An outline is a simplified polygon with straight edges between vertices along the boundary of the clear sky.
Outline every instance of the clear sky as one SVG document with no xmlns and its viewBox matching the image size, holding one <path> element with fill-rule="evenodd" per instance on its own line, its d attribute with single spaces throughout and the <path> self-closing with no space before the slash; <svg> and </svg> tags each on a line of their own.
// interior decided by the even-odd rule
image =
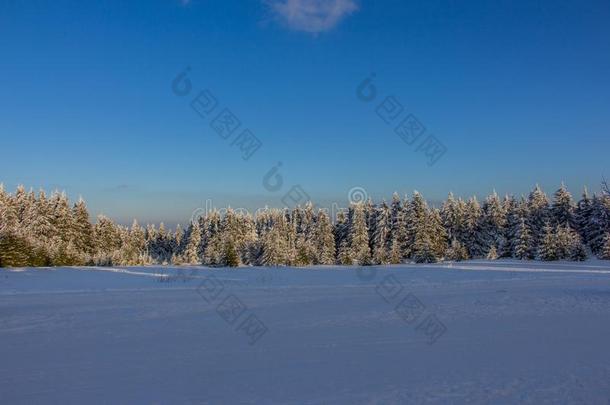
<svg viewBox="0 0 610 405">
<path fill-rule="evenodd" d="M 494 188 L 500 193 L 525 193 L 538 183 L 550 193 L 563 181 L 577 195 L 584 184 L 596 191 L 602 175 L 608 175 L 610 137 L 610 1 L 527 0 L 495 1 L 252 0 L 40 1 L 0 1 L 0 180 L 9 190 L 22 183 L 28 187 L 65 190 L 73 199 L 82 194 L 94 214 L 103 212 L 122 222 L 134 217 L 144 221 L 182 222 L 208 198 L 217 206 L 247 207 L 278 204 L 293 185 L 299 184 L 315 202 L 345 201 L 348 190 L 359 185 L 374 199 L 417 190 L 430 200 L 443 199 L 450 190 L 459 195 L 485 195 Z M 376 112 L 377 105 L 392 95 L 404 108 L 397 121 L 412 113 L 427 130 L 410 146 L 393 131 L 397 120 L 387 125 Z M 209 124 L 223 108 L 229 108 L 242 124 L 226 141 Z M 207 88 L 219 103 L 209 117 L 202 118 L 190 106 L 191 99 Z M 263 144 L 246 162 L 234 140 L 247 127 Z M 446 147 L 446 152 L 433 166 L 417 145 L 431 133 Z M 172 80 L 188 66 L 192 91 L 184 97 L 172 92 Z M 263 177 L 279 161 L 283 185 L 277 192 L 263 187 Z M 357 86 L 374 72 L 375 99 L 368 103 L 357 97 Z"/>
</svg>

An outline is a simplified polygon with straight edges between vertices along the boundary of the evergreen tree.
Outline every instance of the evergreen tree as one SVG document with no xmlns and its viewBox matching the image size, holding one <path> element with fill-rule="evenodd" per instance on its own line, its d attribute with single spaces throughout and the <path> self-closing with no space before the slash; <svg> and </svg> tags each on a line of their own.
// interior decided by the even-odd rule
<svg viewBox="0 0 610 405">
<path fill-rule="evenodd" d="M 465 229 L 464 245 L 467 249 L 471 258 L 482 257 L 488 252 L 488 247 L 491 243 L 489 241 L 485 241 L 483 231 L 481 225 L 483 221 L 483 212 L 475 196 L 468 201 L 466 208 L 464 225 Z"/>
<path fill-rule="evenodd" d="M 177 252 L 179 248 L 182 244 L 184 233 L 183 228 L 179 225 L 177 225 L 174 234 L 172 246 L 172 253 L 173 253 Z"/>
<path fill-rule="evenodd" d="M 145 251 L 146 243 L 144 229 L 140 226 L 136 220 L 134 220 L 131 229 L 120 229 L 122 242 L 120 253 L 113 257 L 113 261 L 126 265 L 138 265 L 149 264 L 148 256 Z"/>
<path fill-rule="evenodd" d="M 584 244 L 583 244 L 581 236 L 577 232 L 573 230 L 568 227 L 568 231 L 570 243 L 568 251 L 567 259 L 574 261 L 583 261 L 587 259 L 587 251 Z"/>
<path fill-rule="evenodd" d="M 429 213 L 428 218 L 426 222 L 431 239 L 434 253 L 437 259 L 443 258 L 445 253 L 447 249 L 447 242 L 448 240 L 446 231 L 442 224 L 442 220 L 439 209 L 432 209 Z"/>
<path fill-rule="evenodd" d="M 371 259 L 365 213 L 365 208 L 363 203 L 353 203 L 350 210 L 352 214 L 350 219 L 349 234 L 348 238 L 350 246 L 352 261 L 359 265 L 366 265 L 370 264 Z"/>
<path fill-rule="evenodd" d="M 523 260 L 532 259 L 533 257 L 532 250 L 532 239 L 531 232 L 525 218 L 521 218 L 521 220 L 515 236 L 516 242 L 514 254 L 516 258 Z"/>
<path fill-rule="evenodd" d="M 606 233 L 605 237 L 604 238 L 604 242 L 599 254 L 599 258 L 605 260 L 610 260 L 610 233 Z"/>
<path fill-rule="evenodd" d="M 16 190 L 14 196 L 13 195 L 14 206 L 16 210 L 16 215 L 17 221 L 20 225 L 24 224 L 26 218 L 26 214 L 29 210 L 29 201 L 27 193 L 23 185 L 19 185 Z"/>
<path fill-rule="evenodd" d="M 443 204 L 441 208 L 441 216 L 444 227 L 447 233 L 448 238 L 453 241 L 459 241 L 463 233 L 463 222 L 464 214 L 462 207 L 454 197 L 453 193 L 449 193 L 447 200 Z"/>
<path fill-rule="evenodd" d="M 234 244 L 232 240 L 228 239 L 225 244 L 224 248 L 225 248 L 224 257 L 225 265 L 231 267 L 235 267 L 239 266 L 240 262 L 238 254 Z"/>
<path fill-rule="evenodd" d="M 17 207 L 13 198 L 9 194 L 5 192 L 3 185 L 0 184 L 0 267 L 19 267 L 28 265 L 29 258 L 27 254 L 28 246 L 25 240 L 18 235 L 18 220 Z"/>
<path fill-rule="evenodd" d="M 585 244 L 589 244 L 589 239 L 586 231 L 589 219 L 592 213 L 592 202 L 589 196 L 586 188 L 584 188 L 581 200 L 577 204 L 574 214 L 574 223 L 576 229 L 580 234 Z"/>
<path fill-rule="evenodd" d="M 118 257 L 118 252 L 121 247 L 121 233 L 118 227 L 108 218 L 102 215 L 99 215 L 97 221 L 93 228 L 94 252 L 93 261 L 95 265 L 101 265 L 110 266 L 114 264 L 113 259 Z"/>
<path fill-rule="evenodd" d="M 556 225 L 553 230 L 555 238 L 556 248 L 556 254 L 558 259 L 561 260 L 568 259 L 570 256 L 570 252 L 573 242 L 573 233 L 568 225 Z"/>
<path fill-rule="evenodd" d="M 512 196 L 506 196 L 503 202 L 503 207 L 506 214 L 506 224 L 502 235 L 498 245 L 499 247 L 499 252 L 500 257 L 515 257 L 515 249 L 517 245 L 517 235 L 523 215 L 521 211 L 519 202 Z"/>
<path fill-rule="evenodd" d="M 575 206 L 571 195 L 563 183 L 562 183 L 560 188 L 555 192 L 553 202 L 551 209 L 554 224 L 558 225 L 567 226 L 565 225 L 574 226 L 575 224 L 574 214 L 575 212 Z"/>
<path fill-rule="evenodd" d="M 204 222 L 205 226 L 204 232 L 204 236 L 202 240 L 202 244 L 204 247 L 204 263 L 210 265 L 222 265 L 223 263 L 224 252 L 223 245 L 223 236 L 221 232 L 221 217 L 218 211 L 214 210 L 206 218 Z"/>
<path fill-rule="evenodd" d="M 287 261 L 286 254 L 286 247 L 287 243 L 283 236 L 279 227 L 274 227 L 263 235 L 263 251 L 261 264 L 269 266 L 274 266 L 285 265 Z"/>
<path fill-rule="evenodd" d="M 184 263 L 189 264 L 201 264 L 201 260 L 199 256 L 199 246 L 201 242 L 201 232 L 200 228 L 199 221 L 193 221 L 190 225 L 187 232 L 187 242 L 185 250 L 182 259 Z"/>
<path fill-rule="evenodd" d="M 418 248 L 422 248 L 422 241 L 432 244 L 432 241 L 429 235 L 423 235 L 419 238 L 420 242 L 420 246 L 416 246 L 417 237 L 418 233 L 423 232 L 427 233 L 428 229 L 426 225 L 426 221 L 428 217 L 428 206 L 422 195 L 418 192 L 414 191 L 413 197 L 410 203 L 406 204 L 406 242 L 406 246 L 402 247 L 405 257 L 411 257 L 417 260 L 414 256 Z M 434 247 L 430 244 L 430 248 L 434 250 Z"/>
<path fill-rule="evenodd" d="M 296 250 L 295 241 L 296 237 L 295 230 L 291 223 L 290 216 L 283 212 L 275 209 L 271 214 L 272 218 L 272 224 L 269 230 L 263 236 L 261 264 L 270 266 L 289 265 L 293 265 L 296 260 Z"/>
<path fill-rule="evenodd" d="M 403 204 L 397 193 L 394 193 L 390 207 L 391 223 L 390 239 L 388 243 L 390 248 L 390 262 L 394 264 L 401 263 L 404 259 L 409 257 L 409 246 L 413 243 L 409 241 L 409 226 L 407 218 L 410 203 L 406 198 Z"/>
<path fill-rule="evenodd" d="M 352 253 L 351 249 L 347 240 L 342 240 L 341 245 L 338 250 L 338 256 L 337 258 L 338 264 L 343 265 L 353 265 Z"/>
<path fill-rule="evenodd" d="M 297 250 L 296 264 L 303 266 L 309 265 L 314 263 L 317 261 L 316 254 L 316 242 L 314 238 L 314 218 L 313 205 L 309 201 L 302 210 L 298 206 L 293 212 L 294 225 L 296 228 L 296 252 Z"/>
<path fill-rule="evenodd" d="M 14 233 L 16 231 L 18 224 L 17 213 L 15 205 L 13 204 L 13 200 L 9 194 L 5 192 L 4 187 L 1 183 L 0 185 L 0 235 L 6 235 Z"/>
<path fill-rule="evenodd" d="M 147 248 L 149 252 L 153 257 L 154 244 L 157 238 L 157 232 L 156 228 L 154 224 L 147 224 L 145 231 L 146 248 Z"/>
<path fill-rule="evenodd" d="M 560 259 L 558 252 L 559 249 L 558 244 L 558 240 L 555 229 L 547 224 L 544 229 L 544 235 L 540 242 L 539 249 L 539 256 L 541 260 L 548 261 L 552 261 Z"/>
<path fill-rule="evenodd" d="M 6 233 L 0 234 L 0 267 L 24 267 L 30 265 L 30 258 L 28 254 L 30 249 L 25 239 L 12 233 L 4 232 Z"/>
<path fill-rule="evenodd" d="M 237 213 L 232 209 L 229 208 L 221 221 L 220 228 L 220 244 L 222 253 L 221 260 L 218 264 L 225 265 L 229 265 L 229 261 L 230 257 L 227 257 L 227 252 L 234 250 L 237 257 L 238 265 L 245 264 L 249 264 L 253 261 L 251 256 L 252 252 L 252 246 L 256 239 L 256 226 L 251 216 L 241 213 Z"/>
<path fill-rule="evenodd" d="M 436 256 L 434 244 L 432 240 L 432 236 L 429 231 L 431 231 L 424 220 L 418 223 L 415 235 L 415 240 L 413 246 L 413 258 L 416 263 L 433 263 L 438 261 L 438 257 Z"/>
<path fill-rule="evenodd" d="M 496 249 L 496 254 L 498 254 L 497 247 L 505 244 L 504 234 L 507 223 L 507 213 L 503 204 L 496 192 L 494 190 L 493 194 L 487 197 L 483 205 L 481 223 L 481 235 L 480 239 L 482 243 L 482 247 L 486 251 L 488 256 L 492 247 Z"/>
<path fill-rule="evenodd" d="M 495 246 L 491 246 L 491 247 L 487 254 L 486 258 L 489 260 L 497 260 L 498 258 L 498 254 L 497 250 Z"/>
<path fill-rule="evenodd" d="M 282 236 L 286 243 L 287 248 L 285 254 L 285 265 L 290 266 L 295 264 L 297 255 L 296 246 L 296 229 L 292 220 L 291 220 L 289 211 L 285 210 L 283 214 L 285 219 L 285 224 L 282 228 Z"/>
<path fill-rule="evenodd" d="M 391 213 L 389 207 L 384 200 L 376 210 L 375 215 L 373 238 L 372 244 L 373 248 L 372 253 L 372 262 L 376 264 L 386 264 L 390 262 L 391 236 L 392 225 L 391 220 Z"/>
<path fill-rule="evenodd" d="M 164 264 L 168 262 L 171 257 L 168 257 L 167 249 L 169 244 L 166 238 L 166 232 L 162 222 L 158 231 L 154 224 L 147 225 L 145 234 L 146 244 L 146 250 L 155 263 Z"/>
<path fill-rule="evenodd" d="M 391 243 L 389 255 L 389 263 L 392 264 L 399 264 L 403 262 L 404 255 L 404 251 L 403 250 L 402 245 L 398 239 L 392 238 Z"/>
<path fill-rule="evenodd" d="M 347 240 L 348 234 L 348 220 L 346 215 L 343 211 L 339 211 L 337 215 L 337 219 L 334 227 L 335 243 L 337 251 L 336 255 L 338 264 L 345 264 L 340 257 L 345 257 L 346 254 L 349 255 L 349 244 Z"/>
<path fill-rule="evenodd" d="M 466 260 L 469 258 L 467 249 L 464 246 L 459 240 L 454 238 L 451 242 L 450 246 L 447 250 L 446 257 L 448 260 L 457 261 L 461 261 Z"/>
<path fill-rule="evenodd" d="M 73 229 L 74 229 L 73 222 L 73 218 L 68 199 L 65 193 L 60 193 L 56 190 L 52 195 L 49 202 L 50 204 L 50 211 L 51 223 L 54 230 L 54 236 L 55 236 L 66 244 L 72 240 L 74 236 Z"/>
<path fill-rule="evenodd" d="M 594 195 L 591 204 L 591 211 L 584 231 L 592 251 L 597 255 L 603 246 L 605 234 L 610 230 L 610 197 L 604 195 L 600 196 Z"/>
<path fill-rule="evenodd" d="M 374 252 L 374 235 L 376 227 L 377 213 L 376 207 L 373 202 L 371 198 L 369 198 L 364 205 L 364 209 L 365 223 L 367 227 L 368 231 L 368 235 L 369 247 L 370 252 Z"/>
<path fill-rule="evenodd" d="M 583 244 L 581 236 L 568 225 L 557 225 L 554 230 L 557 246 L 557 255 L 558 259 L 564 259 L 578 261 L 585 260 L 587 256 L 586 249 Z"/>
<path fill-rule="evenodd" d="M 327 265 L 335 263 L 335 242 L 333 234 L 333 228 L 327 214 L 323 210 L 319 210 L 317 216 L 314 226 L 314 234 L 313 236 L 315 252 L 314 260 L 314 264 L 318 264 Z"/>
<path fill-rule="evenodd" d="M 73 209 L 73 242 L 77 251 L 86 256 L 90 256 L 94 252 L 93 231 L 93 227 L 90 221 L 89 214 L 84 200 L 81 198 L 75 205 Z"/>
<path fill-rule="evenodd" d="M 544 228 L 546 224 L 550 222 L 551 218 L 548 198 L 538 185 L 537 185 L 534 190 L 529 194 L 527 207 L 528 209 L 527 223 L 531 232 L 532 246 L 537 249 L 539 241 L 544 236 Z"/>
<path fill-rule="evenodd" d="M 26 236 L 32 240 L 36 241 L 43 251 L 47 249 L 49 242 L 54 235 L 54 230 L 51 221 L 49 204 L 45 193 L 42 189 L 39 193 L 38 199 L 32 198 L 32 200 L 29 204 L 29 209 L 26 211 L 24 221 L 24 232 Z"/>
</svg>

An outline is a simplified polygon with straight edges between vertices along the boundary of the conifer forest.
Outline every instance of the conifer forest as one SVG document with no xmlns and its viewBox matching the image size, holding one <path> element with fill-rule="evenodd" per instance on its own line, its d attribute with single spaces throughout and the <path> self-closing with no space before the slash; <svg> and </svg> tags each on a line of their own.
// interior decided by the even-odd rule
<svg viewBox="0 0 610 405">
<path fill-rule="evenodd" d="M 64 193 L 54 192 L 49 196 L 42 190 L 35 192 L 20 185 L 12 194 L 0 187 L 0 267 L 52 266 L 170 265 L 192 264 L 212 266 L 229 266 L 385 265 L 411 262 L 426 263 L 484 258 L 492 260 L 500 258 L 550 261 L 559 260 L 582 261 L 592 256 L 610 260 L 610 196 L 604 192 L 591 195 L 585 190 L 577 200 L 562 184 L 550 197 L 538 185 L 526 196 L 499 196 L 494 192 L 481 201 L 474 197 L 468 199 L 456 198 L 451 193 L 443 203 L 432 207 L 418 191 L 404 198 L 395 193 L 389 201 L 355 203 L 332 219 L 325 209 L 317 209 L 310 203 L 291 209 L 264 209 L 253 215 L 232 210 L 208 212 L 184 228 L 166 229 L 163 224 L 142 226 L 135 221 L 129 228 L 101 215 L 92 223 L 85 201 L 70 202 Z"/>
</svg>

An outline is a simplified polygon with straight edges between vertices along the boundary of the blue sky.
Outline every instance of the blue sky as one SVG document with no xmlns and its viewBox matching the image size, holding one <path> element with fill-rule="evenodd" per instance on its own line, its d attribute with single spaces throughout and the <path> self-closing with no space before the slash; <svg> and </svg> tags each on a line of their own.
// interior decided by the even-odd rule
<svg viewBox="0 0 610 405">
<path fill-rule="evenodd" d="M 352 186 L 361 186 L 375 199 L 419 189 L 430 200 L 443 199 L 450 190 L 459 195 L 485 195 L 494 188 L 500 193 L 526 193 L 536 182 L 551 193 L 563 179 L 575 195 L 586 185 L 596 191 L 602 175 L 609 176 L 607 153 L 610 142 L 610 3 L 606 1 L 473 1 L 462 4 L 454 1 L 284 0 L 98 1 L 7 1 L 0 4 L 0 35 L 2 95 L 0 99 L 1 180 L 9 190 L 22 183 L 29 187 L 66 190 L 71 197 L 84 196 L 93 214 L 103 212 L 124 223 L 134 216 L 143 221 L 182 222 L 208 198 L 217 206 L 247 207 L 277 205 L 293 185 L 300 185 L 312 199 L 323 205 L 332 200 L 343 202 Z M 188 103 L 202 89 L 209 89 L 218 100 L 218 109 L 229 108 L 248 129 L 263 143 L 260 149 L 246 162 L 237 147 L 214 132 L 208 120 L 198 116 Z M 391 95 L 405 107 L 401 117 L 411 113 L 427 128 L 420 141 L 432 133 L 448 151 L 432 167 L 416 144 L 406 145 L 376 113 L 376 106 Z M 172 80 L 189 65 L 193 91 L 181 98 L 172 92 Z M 377 98 L 368 104 L 356 97 L 356 87 L 373 72 Z M 263 176 L 279 161 L 284 187 L 272 192 L 263 187 Z"/>
</svg>

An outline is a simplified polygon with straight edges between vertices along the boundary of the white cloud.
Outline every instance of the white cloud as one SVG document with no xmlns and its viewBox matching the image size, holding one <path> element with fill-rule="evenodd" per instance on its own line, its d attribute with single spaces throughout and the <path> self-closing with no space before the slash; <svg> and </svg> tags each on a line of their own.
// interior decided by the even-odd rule
<svg viewBox="0 0 610 405">
<path fill-rule="evenodd" d="M 317 33 L 329 30 L 338 24 L 341 19 L 357 10 L 358 7 L 354 0 L 265 0 L 279 21 L 294 30 Z"/>
</svg>

